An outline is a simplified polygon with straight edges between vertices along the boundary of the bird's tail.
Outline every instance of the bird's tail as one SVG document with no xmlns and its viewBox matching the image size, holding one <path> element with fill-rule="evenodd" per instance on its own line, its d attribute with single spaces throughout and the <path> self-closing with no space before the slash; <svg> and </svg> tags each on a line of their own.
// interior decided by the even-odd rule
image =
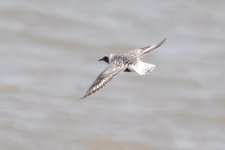
<svg viewBox="0 0 225 150">
<path fill-rule="evenodd" d="M 133 70 L 140 75 L 144 75 L 148 73 L 149 73 L 154 70 L 155 66 L 155 65 L 142 62 L 143 61 L 139 61 L 134 65 L 132 65 L 131 64 L 130 69 Z"/>
</svg>

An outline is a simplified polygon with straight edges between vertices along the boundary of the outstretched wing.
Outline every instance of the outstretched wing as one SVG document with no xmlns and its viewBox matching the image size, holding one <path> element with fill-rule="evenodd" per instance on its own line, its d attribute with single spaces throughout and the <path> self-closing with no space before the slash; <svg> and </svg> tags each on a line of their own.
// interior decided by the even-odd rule
<svg viewBox="0 0 225 150">
<path fill-rule="evenodd" d="M 110 64 L 96 79 L 92 84 L 88 90 L 87 90 L 86 94 L 82 97 L 80 98 L 82 99 L 88 96 L 89 96 L 102 88 L 110 81 L 118 74 L 122 71 L 126 69 L 126 66 L 117 66 L 114 64 Z"/>
<path fill-rule="evenodd" d="M 134 49 L 124 53 L 124 55 L 126 55 L 130 57 L 130 59 L 139 59 L 141 58 L 146 54 L 159 47 L 167 40 L 165 39 L 163 40 L 159 43 L 154 45 L 141 48 L 137 49 Z"/>
<path fill-rule="evenodd" d="M 141 51 L 139 55 L 139 58 L 143 57 L 144 55 L 159 47 L 166 41 L 166 37 L 165 39 L 160 42 L 160 43 L 150 46 L 145 47 L 140 49 Z"/>
</svg>

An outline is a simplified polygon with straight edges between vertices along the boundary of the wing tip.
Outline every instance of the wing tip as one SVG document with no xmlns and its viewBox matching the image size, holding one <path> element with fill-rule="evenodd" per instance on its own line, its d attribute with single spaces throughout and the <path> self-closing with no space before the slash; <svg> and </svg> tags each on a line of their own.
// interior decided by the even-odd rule
<svg viewBox="0 0 225 150">
<path fill-rule="evenodd" d="M 153 49 L 160 47 L 167 39 L 168 38 L 164 38 L 162 41 L 157 44 L 153 46 Z"/>
<path fill-rule="evenodd" d="M 79 101 L 80 100 L 81 100 L 91 95 L 90 93 L 86 93 L 84 96 L 80 97 Z"/>
<path fill-rule="evenodd" d="M 140 49 L 147 50 L 152 50 L 157 48 L 161 46 L 167 39 L 168 38 L 164 38 L 162 41 L 156 44 L 151 46 L 152 45 L 148 46 L 142 48 Z"/>
<path fill-rule="evenodd" d="M 81 97 L 80 96 L 79 100 L 82 100 L 88 96 L 85 95 Z"/>
<path fill-rule="evenodd" d="M 152 49 L 152 50 L 160 47 L 167 39 L 168 38 L 164 38 L 162 41 L 155 45 L 153 45 L 151 49 Z"/>
<path fill-rule="evenodd" d="M 168 38 L 164 38 L 158 45 L 161 46 L 167 39 Z"/>
</svg>

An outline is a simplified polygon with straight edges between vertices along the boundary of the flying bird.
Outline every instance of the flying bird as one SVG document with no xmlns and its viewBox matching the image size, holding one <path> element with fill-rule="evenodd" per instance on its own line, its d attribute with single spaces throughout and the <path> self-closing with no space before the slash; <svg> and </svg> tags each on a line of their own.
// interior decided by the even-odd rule
<svg viewBox="0 0 225 150">
<path fill-rule="evenodd" d="M 131 50 L 122 54 L 118 55 L 114 54 L 111 54 L 100 59 L 99 60 L 99 61 L 103 61 L 107 63 L 108 65 L 103 71 L 103 72 L 99 74 L 95 81 L 92 84 L 85 94 L 81 99 L 85 98 L 85 97 L 89 96 L 102 88 L 109 82 L 117 75 L 121 72 L 135 72 L 139 74 L 140 75 L 144 75 L 152 71 L 155 67 L 155 65 L 146 63 L 142 61 L 141 60 L 142 57 L 153 50 L 161 46 L 166 40 L 165 38 L 164 40 L 163 40 L 157 44 L 138 49 Z"/>
</svg>

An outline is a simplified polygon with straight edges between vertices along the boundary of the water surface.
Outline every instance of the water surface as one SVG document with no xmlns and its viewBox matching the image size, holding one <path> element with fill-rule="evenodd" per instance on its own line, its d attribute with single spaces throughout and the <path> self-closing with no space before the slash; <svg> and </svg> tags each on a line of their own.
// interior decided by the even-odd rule
<svg viewBox="0 0 225 150">
<path fill-rule="evenodd" d="M 224 16 L 225 2 L 220 0 L 208 1 L 158 1 L 154 0 L 128 1 L 76 1 L 72 0 L 60 1 L 49 0 L 45 1 L 31 0 L 9 1 L 1 1 L 0 12 L 0 112 L 0 148 L 6 150 L 60 150 L 65 149 L 70 150 L 74 149 L 85 150 L 93 149 L 100 150 L 111 149 L 164 150 L 221 150 L 225 149 L 225 96 L 224 92 L 225 86 L 224 70 L 225 62 L 225 32 L 224 28 L 225 24 Z M 133 73 L 123 73 L 101 91 L 82 101 L 76 101 L 82 96 L 98 74 L 103 70 L 106 65 L 97 61 L 101 57 L 110 53 L 120 53 L 130 49 L 142 47 L 159 42 L 167 36 L 167 42 L 152 54 L 145 57 L 144 61 L 155 64 L 156 68 L 151 74 L 141 77 Z"/>
</svg>

